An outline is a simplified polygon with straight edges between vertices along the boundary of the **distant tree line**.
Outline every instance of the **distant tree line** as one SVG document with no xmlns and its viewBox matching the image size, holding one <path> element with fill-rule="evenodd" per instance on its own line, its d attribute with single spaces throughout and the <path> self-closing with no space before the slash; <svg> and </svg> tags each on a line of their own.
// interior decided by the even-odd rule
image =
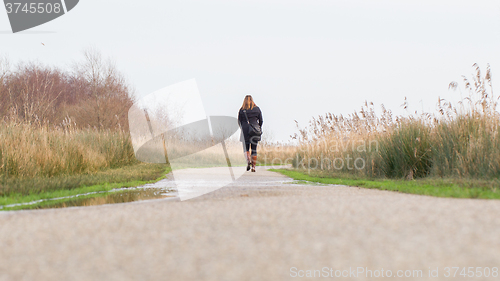
<svg viewBox="0 0 500 281">
<path fill-rule="evenodd" d="M 79 128 L 91 127 L 99 130 L 106 129 L 128 129 L 127 112 L 134 101 L 133 90 L 111 60 L 103 58 L 99 52 L 93 49 L 89 49 L 83 52 L 84 60 L 74 64 L 70 69 L 62 69 L 57 67 L 47 66 L 37 62 L 19 63 L 16 67 L 12 67 L 7 59 L 0 58 L 0 118 L 6 121 L 26 122 L 32 124 L 46 124 L 63 127 L 69 126 Z"/>
</svg>

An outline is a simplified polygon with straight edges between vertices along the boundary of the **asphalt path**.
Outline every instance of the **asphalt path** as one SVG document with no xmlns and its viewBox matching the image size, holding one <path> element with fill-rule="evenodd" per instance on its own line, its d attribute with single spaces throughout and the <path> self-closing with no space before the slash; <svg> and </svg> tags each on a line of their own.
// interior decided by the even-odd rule
<svg viewBox="0 0 500 281">
<path fill-rule="evenodd" d="M 292 183 L 291 179 L 259 167 L 257 173 L 246 173 L 233 184 L 197 198 L 185 201 L 166 199 L 87 207 L 25 211 L 0 212 L 0 280 L 260 280 L 295 280 L 330 279 L 361 280 L 385 279 L 400 280 L 499 280 L 493 277 L 500 264 L 500 201 L 488 200 L 438 198 L 343 186 Z M 470 266 L 475 277 L 464 277 L 460 275 L 463 268 L 470 275 Z M 211 168 L 210 173 L 218 173 L 221 168 Z M 484 277 L 487 266 L 491 277 Z M 457 273 L 452 267 L 460 267 Z"/>
</svg>

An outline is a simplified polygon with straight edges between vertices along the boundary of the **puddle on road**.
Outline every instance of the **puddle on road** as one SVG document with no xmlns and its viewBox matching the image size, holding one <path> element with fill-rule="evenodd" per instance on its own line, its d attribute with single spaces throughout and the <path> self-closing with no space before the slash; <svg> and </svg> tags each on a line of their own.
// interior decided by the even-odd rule
<svg viewBox="0 0 500 281">
<path fill-rule="evenodd" d="M 88 206 L 108 204 L 123 203 L 146 200 L 173 198 L 178 196 L 175 183 L 169 176 L 155 183 L 151 183 L 136 187 L 120 188 L 114 189 L 107 191 L 100 191 L 55 198 L 42 199 L 30 202 L 16 203 L 8 205 L 0 205 L 0 210 L 25 209 L 39 209 L 60 208 L 78 206 Z"/>
<path fill-rule="evenodd" d="M 173 198 L 178 197 L 177 187 L 172 178 L 168 177 L 161 181 L 137 187 L 115 189 L 108 191 L 100 191 L 63 197 L 43 199 L 29 202 L 18 203 L 7 205 L 0 205 L 0 210 L 25 209 L 38 209 L 61 208 L 77 206 L 90 206 L 107 204 L 124 203 L 147 200 Z M 283 179 L 273 180 L 265 177 L 261 178 L 258 177 L 251 181 L 240 181 L 226 186 L 239 189 L 244 188 L 263 188 L 269 186 L 285 186 L 288 184 L 305 184 L 322 185 L 317 183 L 311 183 L 303 181 L 296 181 L 292 179 Z M 192 182 L 188 181 L 183 184 L 189 184 L 200 187 L 221 186 L 217 181 L 206 181 L 202 182 L 196 181 Z"/>
<path fill-rule="evenodd" d="M 286 184 L 290 184 L 305 185 L 322 186 L 330 186 L 333 184 L 328 184 L 316 182 L 314 182 L 303 180 L 294 180 L 291 182 L 286 182 Z"/>
<path fill-rule="evenodd" d="M 61 202 L 39 206 L 38 209 L 53 208 L 60 208 L 80 206 L 89 206 L 109 204 L 123 203 L 146 200 L 169 198 L 170 197 L 175 197 L 175 194 L 170 190 L 151 188 L 141 189 L 130 190 L 123 192 L 111 192 L 108 194 L 103 196 L 86 198 L 78 198 Z"/>
<path fill-rule="evenodd" d="M 104 191 L 92 192 L 64 197 L 37 200 L 32 202 L 18 203 L 0 206 L 0 210 L 8 210 L 13 208 L 26 207 L 33 209 L 38 209 L 61 208 L 77 206 L 88 206 L 108 204 L 123 203 L 146 200 L 172 198 L 177 196 L 176 190 L 170 187 L 155 187 L 155 184 L 149 184 L 139 187 L 113 189 L 109 191 Z"/>
</svg>

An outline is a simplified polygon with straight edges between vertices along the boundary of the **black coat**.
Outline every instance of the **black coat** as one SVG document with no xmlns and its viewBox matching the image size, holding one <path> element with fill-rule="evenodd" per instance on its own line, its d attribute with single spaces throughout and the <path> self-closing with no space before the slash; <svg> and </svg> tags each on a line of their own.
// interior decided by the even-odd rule
<svg viewBox="0 0 500 281">
<path fill-rule="evenodd" d="M 244 113 L 242 109 L 240 109 L 238 115 L 238 120 L 242 133 L 242 138 L 240 138 L 241 142 L 245 141 L 247 143 L 251 142 L 250 141 L 250 137 L 248 134 L 249 130 L 249 126 L 247 122 L 247 120 Z M 257 124 L 261 126 L 262 129 L 263 122 L 262 113 L 259 107 L 255 106 L 252 110 L 246 110 L 249 122 L 252 124 Z M 259 142 L 261 138 L 258 138 Z M 258 140 L 256 139 L 255 139 L 256 142 Z"/>
</svg>

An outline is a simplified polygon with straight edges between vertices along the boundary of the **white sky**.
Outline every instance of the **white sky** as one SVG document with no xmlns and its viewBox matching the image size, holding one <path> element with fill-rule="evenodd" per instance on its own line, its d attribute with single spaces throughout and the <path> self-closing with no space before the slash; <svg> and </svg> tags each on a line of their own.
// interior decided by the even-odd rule
<svg viewBox="0 0 500 281">
<path fill-rule="evenodd" d="M 246 94 L 251 94 L 264 113 L 264 133 L 272 133 L 275 140 L 287 140 L 295 131 L 294 119 L 304 126 L 314 116 L 325 113 L 347 114 L 359 109 L 365 100 L 384 105 L 397 113 L 404 113 L 400 106 L 407 96 L 412 110 L 434 111 L 438 97 L 453 99 L 459 94 L 447 91 L 450 81 L 459 81 L 462 75 L 471 76 L 472 64 L 478 62 L 484 71 L 487 63 L 491 63 L 494 84 L 500 77 L 500 1 L 461 1 L 457 0 L 441 1 L 386 1 L 255 0 L 236 1 L 230 0 L 195 1 L 189 0 L 149 1 L 112 0 L 81 0 L 79 4 L 65 16 L 20 34 L 12 34 L 5 9 L 0 6 L 0 55 L 7 55 L 11 61 L 34 60 L 63 67 L 82 58 L 81 51 L 90 46 L 96 47 L 106 56 L 114 58 L 119 68 L 136 88 L 139 97 L 178 82 L 193 78 L 197 81 L 207 114 L 235 116 Z"/>
</svg>

